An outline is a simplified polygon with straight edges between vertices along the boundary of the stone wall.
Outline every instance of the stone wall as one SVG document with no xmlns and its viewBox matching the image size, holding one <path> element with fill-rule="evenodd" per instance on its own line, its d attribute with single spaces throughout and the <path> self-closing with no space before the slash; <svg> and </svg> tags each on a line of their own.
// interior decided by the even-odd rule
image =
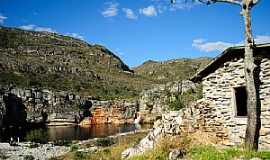
<svg viewBox="0 0 270 160">
<path fill-rule="evenodd" d="M 238 87 L 245 86 L 244 71 L 244 63 L 243 58 L 236 58 L 223 64 L 216 70 L 214 72 L 203 78 L 202 85 L 203 83 L 203 97 L 215 106 L 215 108 L 212 113 L 213 120 L 220 123 L 226 131 L 227 136 L 229 141 L 234 144 L 239 144 L 243 142 L 245 136 L 245 132 L 247 120 L 247 117 L 236 117 L 236 108 L 235 95 L 234 88 Z M 260 135 L 259 146 L 261 148 L 270 148 L 270 91 L 270 60 L 267 58 L 263 58 L 260 66 L 261 70 L 259 76 L 261 82 L 260 87 L 261 111 L 261 117 L 262 123 Z"/>
</svg>

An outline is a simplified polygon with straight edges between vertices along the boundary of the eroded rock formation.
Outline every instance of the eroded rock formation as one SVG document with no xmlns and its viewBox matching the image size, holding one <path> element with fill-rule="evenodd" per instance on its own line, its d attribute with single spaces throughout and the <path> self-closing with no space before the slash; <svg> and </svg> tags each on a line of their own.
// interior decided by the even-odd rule
<svg viewBox="0 0 270 160">
<path fill-rule="evenodd" d="M 47 123 L 50 125 L 58 125 L 79 123 L 84 117 L 93 117 L 95 120 L 95 124 L 112 123 L 120 124 L 127 123 L 133 123 L 134 118 L 137 111 L 137 102 L 117 101 L 103 101 L 97 100 L 92 97 L 83 97 L 67 92 L 55 92 L 48 90 L 41 90 L 37 88 L 26 89 L 14 88 L 7 88 L 1 87 L 0 96 L 0 120 L 2 124 L 5 123 L 8 125 L 11 124 L 7 121 L 10 117 L 14 117 L 21 118 L 25 116 L 24 118 L 27 122 L 38 123 Z M 13 124 L 13 120 L 11 125 L 15 124 L 16 118 L 13 118 L 14 122 Z M 21 122 L 20 119 L 16 121 Z"/>
</svg>

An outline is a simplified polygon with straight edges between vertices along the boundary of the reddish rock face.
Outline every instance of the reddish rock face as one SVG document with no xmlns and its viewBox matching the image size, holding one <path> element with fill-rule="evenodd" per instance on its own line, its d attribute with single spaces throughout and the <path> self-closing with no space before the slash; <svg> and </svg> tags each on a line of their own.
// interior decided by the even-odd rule
<svg viewBox="0 0 270 160">
<path fill-rule="evenodd" d="M 117 102 L 109 102 L 105 101 L 107 102 L 102 102 L 94 103 L 92 108 L 89 110 L 91 110 L 92 118 L 85 118 L 81 123 L 81 125 L 100 124 L 112 123 L 113 124 L 126 124 L 126 123 L 130 124 L 134 123 L 135 116 L 137 111 L 137 103 Z"/>
</svg>

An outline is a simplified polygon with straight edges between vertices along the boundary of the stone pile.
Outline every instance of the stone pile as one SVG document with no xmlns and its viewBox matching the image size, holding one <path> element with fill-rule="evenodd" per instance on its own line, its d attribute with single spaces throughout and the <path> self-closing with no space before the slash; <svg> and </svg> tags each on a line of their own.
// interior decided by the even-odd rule
<svg viewBox="0 0 270 160">
<path fill-rule="evenodd" d="M 155 145 L 162 136 L 169 134 L 171 135 L 180 134 L 180 124 L 182 123 L 182 119 L 180 115 L 180 112 L 176 111 L 172 112 L 171 112 L 162 115 L 162 119 L 155 122 L 155 123 L 152 130 L 148 133 L 146 137 L 139 142 L 139 143 L 132 147 L 122 152 L 122 158 L 128 158 L 138 154 L 141 154 L 148 150 L 152 149 L 156 146 Z"/>
</svg>

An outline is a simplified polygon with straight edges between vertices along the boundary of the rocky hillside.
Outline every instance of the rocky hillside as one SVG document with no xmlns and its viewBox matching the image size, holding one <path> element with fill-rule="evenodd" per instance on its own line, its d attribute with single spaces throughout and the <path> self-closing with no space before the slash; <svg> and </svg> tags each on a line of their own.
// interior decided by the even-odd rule
<svg viewBox="0 0 270 160">
<path fill-rule="evenodd" d="M 92 45 L 80 40 L 66 36 L 61 35 L 54 33 L 28 31 L 12 28 L 0 27 L 0 86 L 14 85 L 21 88 L 27 88 L 36 87 L 59 91 L 70 91 L 77 94 L 98 97 L 105 99 L 135 97 L 146 86 L 152 82 L 144 79 L 137 75 L 134 75 L 127 65 L 123 63 L 119 57 L 118 57 L 105 47 L 98 45 Z"/>
<path fill-rule="evenodd" d="M 204 58 L 188 59 L 184 58 L 182 59 L 178 59 L 159 62 L 150 60 L 145 62 L 141 65 L 137 67 L 133 68 L 136 74 L 139 75 L 155 80 L 160 83 L 187 79 L 194 74 L 200 69 L 209 63 L 211 59 L 209 58 Z"/>
</svg>

